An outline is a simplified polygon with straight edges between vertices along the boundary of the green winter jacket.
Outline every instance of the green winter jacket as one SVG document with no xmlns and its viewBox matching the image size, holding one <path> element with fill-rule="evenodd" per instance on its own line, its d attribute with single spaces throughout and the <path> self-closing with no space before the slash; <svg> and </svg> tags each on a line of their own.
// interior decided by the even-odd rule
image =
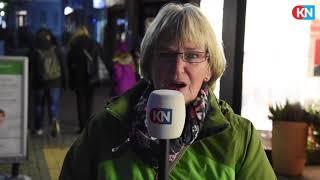
<svg viewBox="0 0 320 180">
<path fill-rule="evenodd" d="M 212 108 L 205 122 L 204 128 L 198 140 L 184 150 L 178 162 L 172 166 L 169 177 L 173 180 L 183 180 L 187 179 L 194 180 L 208 179 L 213 180 L 230 180 L 234 179 L 265 180 L 277 179 L 267 158 L 256 131 L 251 122 L 233 113 L 231 109 L 225 102 L 217 100 L 213 94 L 211 94 L 211 104 Z M 146 86 L 146 82 L 141 81 L 138 85 L 122 96 L 116 99 L 109 104 L 104 111 L 92 117 L 88 126 L 78 139 L 74 143 L 66 155 L 59 180 L 131 180 L 154 179 L 156 172 L 153 168 L 141 161 L 129 147 L 124 145 L 128 136 L 130 119 L 135 117 L 132 111 Z M 111 149 L 121 146 L 116 152 Z"/>
</svg>

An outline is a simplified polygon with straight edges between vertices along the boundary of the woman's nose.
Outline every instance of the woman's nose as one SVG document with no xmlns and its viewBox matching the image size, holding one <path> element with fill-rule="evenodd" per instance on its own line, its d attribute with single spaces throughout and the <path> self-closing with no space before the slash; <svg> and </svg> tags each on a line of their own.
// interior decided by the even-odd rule
<svg viewBox="0 0 320 180">
<path fill-rule="evenodd" d="M 175 73 L 179 73 L 184 72 L 185 64 L 185 62 L 183 60 L 183 56 L 180 54 L 179 53 L 176 57 L 175 66 L 174 65 Z"/>
</svg>

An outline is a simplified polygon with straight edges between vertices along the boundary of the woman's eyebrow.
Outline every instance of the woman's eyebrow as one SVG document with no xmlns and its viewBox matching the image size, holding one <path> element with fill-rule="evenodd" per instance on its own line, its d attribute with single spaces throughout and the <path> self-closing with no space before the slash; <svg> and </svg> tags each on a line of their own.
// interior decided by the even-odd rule
<svg viewBox="0 0 320 180">
<path fill-rule="evenodd" d="M 196 48 L 188 47 L 187 48 L 183 48 L 183 51 L 203 51 L 203 49 L 199 48 L 194 47 Z M 176 51 L 176 48 L 164 47 L 159 47 L 158 50 L 161 51 Z"/>
<path fill-rule="evenodd" d="M 184 47 L 184 50 L 190 50 L 193 51 L 191 50 L 195 51 L 193 50 L 201 51 L 204 49 L 197 47 Z"/>
</svg>

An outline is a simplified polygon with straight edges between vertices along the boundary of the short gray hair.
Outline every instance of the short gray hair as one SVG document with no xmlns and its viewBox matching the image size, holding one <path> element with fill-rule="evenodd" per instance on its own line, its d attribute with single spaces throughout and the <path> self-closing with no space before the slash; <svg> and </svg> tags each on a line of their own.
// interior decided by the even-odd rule
<svg viewBox="0 0 320 180">
<path fill-rule="evenodd" d="M 141 44 L 141 72 L 144 78 L 151 82 L 151 68 L 150 64 L 154 58 L 154 53 L 161 41 L 169 41 L 176 40 L 181 46 L 188 41 L 200 46 L 204 45 L 209 56 L 209 64 L 212 75 L 208 85 L 214 85 L 216 81 L 223 73 L 225 69 L 226 63 L 225 57 L 220 44 L 217 41 L 216 36 L 208 20 L 201 11 L 199 7 L 189 3 L 183 4 L 170 3 L 161 8 L 159 12 L 148 28 Z"/>
</svg>

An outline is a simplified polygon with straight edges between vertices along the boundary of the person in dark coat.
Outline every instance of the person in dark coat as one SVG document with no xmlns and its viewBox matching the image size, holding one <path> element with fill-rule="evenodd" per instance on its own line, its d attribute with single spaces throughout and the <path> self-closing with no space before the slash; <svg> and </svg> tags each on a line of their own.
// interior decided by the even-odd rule
<svg viewBox="0 0 320 180">
<path fill-rule="evenodd" d="M 55 39 L 51 31 L 45 28 L 42 28 L 37 31 L 33 49 L 29 53 L 30 71 L 30 75 L 31 87 L 34 93 L 35 109 L 35 133 L 38 135 L 42 135 L 44 132 L 44 113 L 45 101 L 47 101 L 49 117 L 49 120 L 51 124 L 51 134 L 56 137 L 60 131 L 59 121 L 60 111 L 61 89 L 63 87 L 65 87 L 66 80 L 65 79 L 66 71 L 65 64 L 59 49 L 56 45 Z"/>
<path fill-rule="evenodd" d="M 94 89 L 94 82 L 93 82 L 96 78 L 98 71 L 97 59 L 99 55 L 99 46 L 96 41 L 91 38 L 87 29 L 85 26 L 79 26 L 70 40 L 69 45 L 68 59 L 69 79 L 69 85 L 71 89 L 75 91 L 76 95 L 77 103 L 77 108 L 79 124 L 79 131 L 80 133 L 85 126 L 87 120 L 91 114 L 92 110 L 93 97 Z"/>
</svg>

